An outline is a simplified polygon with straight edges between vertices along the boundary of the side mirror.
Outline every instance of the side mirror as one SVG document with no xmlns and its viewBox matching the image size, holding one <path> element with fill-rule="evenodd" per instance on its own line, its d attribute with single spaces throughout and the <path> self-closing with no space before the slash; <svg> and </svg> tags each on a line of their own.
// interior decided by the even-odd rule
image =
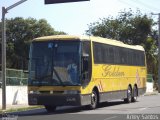
<svg viewBox="0 0 160 120">
<path fill-rule="evenodd" d="M 89 67 L 89 55 L 87 54 L 83 54 L 82 59 L 82 67 L 83 73 L 87 72 Z"/>
<path fill-rule="evenodd" d="M 88 78 L 89 72 L 89 55 L 87 54 L 83 54 L 82 57 L 82 83 L 83 85 L 87 85 L 89 83 L 87 82 L 89 77 Z"/>
</svg>

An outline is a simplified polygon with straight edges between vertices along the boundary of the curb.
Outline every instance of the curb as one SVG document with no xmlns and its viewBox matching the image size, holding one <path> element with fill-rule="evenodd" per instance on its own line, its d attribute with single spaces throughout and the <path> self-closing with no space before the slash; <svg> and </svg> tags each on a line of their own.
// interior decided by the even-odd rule
<svg viewBox="0 0 160 120">
<path fill-rule="evenodd" d="M 158 95 L 158 91 L 154 91 L 152 92 L 148 92 L 144 94 L 144 96 L 157 95 Z"/>
</svg>

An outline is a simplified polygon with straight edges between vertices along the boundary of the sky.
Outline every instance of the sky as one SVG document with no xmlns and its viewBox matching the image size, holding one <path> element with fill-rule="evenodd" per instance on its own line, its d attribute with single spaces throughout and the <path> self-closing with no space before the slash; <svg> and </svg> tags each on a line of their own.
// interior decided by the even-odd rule
<svg viewBox="0 0 160 120">
<path fill-rule="evenodd" d="M 160 13 L 160 0 L 93 0 L 82 2 L 66 3 L 54 4 L 46 5 L 44 4 L 44 0 L 27 0 L 27 1 L 20 5 L 8 11 L 6 15 L 6 19 L 18 17 L 28 18 L 30 17 L 38 19 L 36 20 L 42 19 L 42 18 L 47 20 L 50 25 L 57 31 L 62 31 L 72 35 L 83 35 L 88 28 L 88 24 L 98 21 L 101 18 L 106 18 L 110 16 L 116 17 L 119 13 L 125 9 L 128 10 L 131 8 L 134 12 L 138 9 L 144 14 L 150 14 L 151 12 L 156 13 Z M 1 11 L 2 6 L 6 8 L 21 0 L 0 0 L 0 16 L 2 13 L 2 9 Z M 153 16 L 157 21 L 158 17 L 159 16 Z"/>
</svg>

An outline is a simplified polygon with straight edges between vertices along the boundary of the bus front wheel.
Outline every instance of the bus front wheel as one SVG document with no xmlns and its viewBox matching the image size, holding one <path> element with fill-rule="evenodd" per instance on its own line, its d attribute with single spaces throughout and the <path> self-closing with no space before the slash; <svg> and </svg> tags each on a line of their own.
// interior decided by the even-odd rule
<svg viewBox="0 0 160 120">
<path fill-rule="evenodd" d="M 98 104 L 98 93 L 94 90 L 93 89 L 91 96 L 91 100 L 90 109 L 96 109 Z"/>
<path fill-rule="evenodd" d="M 48 111 L 46 112 L 54 112 L 56 110 L 56 106 L 46 105 L 44 105 L 46 110 Z"/>
</svg>

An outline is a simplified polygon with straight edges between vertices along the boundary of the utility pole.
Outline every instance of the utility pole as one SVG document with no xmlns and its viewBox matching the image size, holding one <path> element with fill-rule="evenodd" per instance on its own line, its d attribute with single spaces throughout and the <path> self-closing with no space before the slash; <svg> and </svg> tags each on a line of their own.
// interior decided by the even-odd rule
<svg viewBox="0 0 160 120">
<path fill-rule="evenodd" d="M 157 29 L 159 29 L 158 42 L 158 91 L 160 94 L 160 12 L 158 15 L 158 24 L 159 28 Z"/>
<path fill-rule="evenodd" d="M 2 70 L 2 110 L 5 110 L 6 108 L 6 34 L 5 19 L 5 14 L 7 13 L 5 7 L 2 7 L 2 40 L 1 44 L 2 48 L 2 64 L 1 62 Z"/>
<path fill-rule="evenodd" d="M 8 11 L 13 8 L 27 1 L 28 0 L 19 0 L 21 1 L 17 2 L 14 4 L 6 8 L 4 7 L 2 7 L 2 44 L 1 42 L 2 50 L 2 66 L 1 64 L 2 68 L 2 110 L 5 110 L 6 108 L 6 32 L 5 13 L 6 15 Z"/>
<path fill-rule="evenodd" d="M 158 15 L 158 91 L 160 94 L 160 13 L 157 14 L 151 13 L 153 15 Z"/>
</svg>

